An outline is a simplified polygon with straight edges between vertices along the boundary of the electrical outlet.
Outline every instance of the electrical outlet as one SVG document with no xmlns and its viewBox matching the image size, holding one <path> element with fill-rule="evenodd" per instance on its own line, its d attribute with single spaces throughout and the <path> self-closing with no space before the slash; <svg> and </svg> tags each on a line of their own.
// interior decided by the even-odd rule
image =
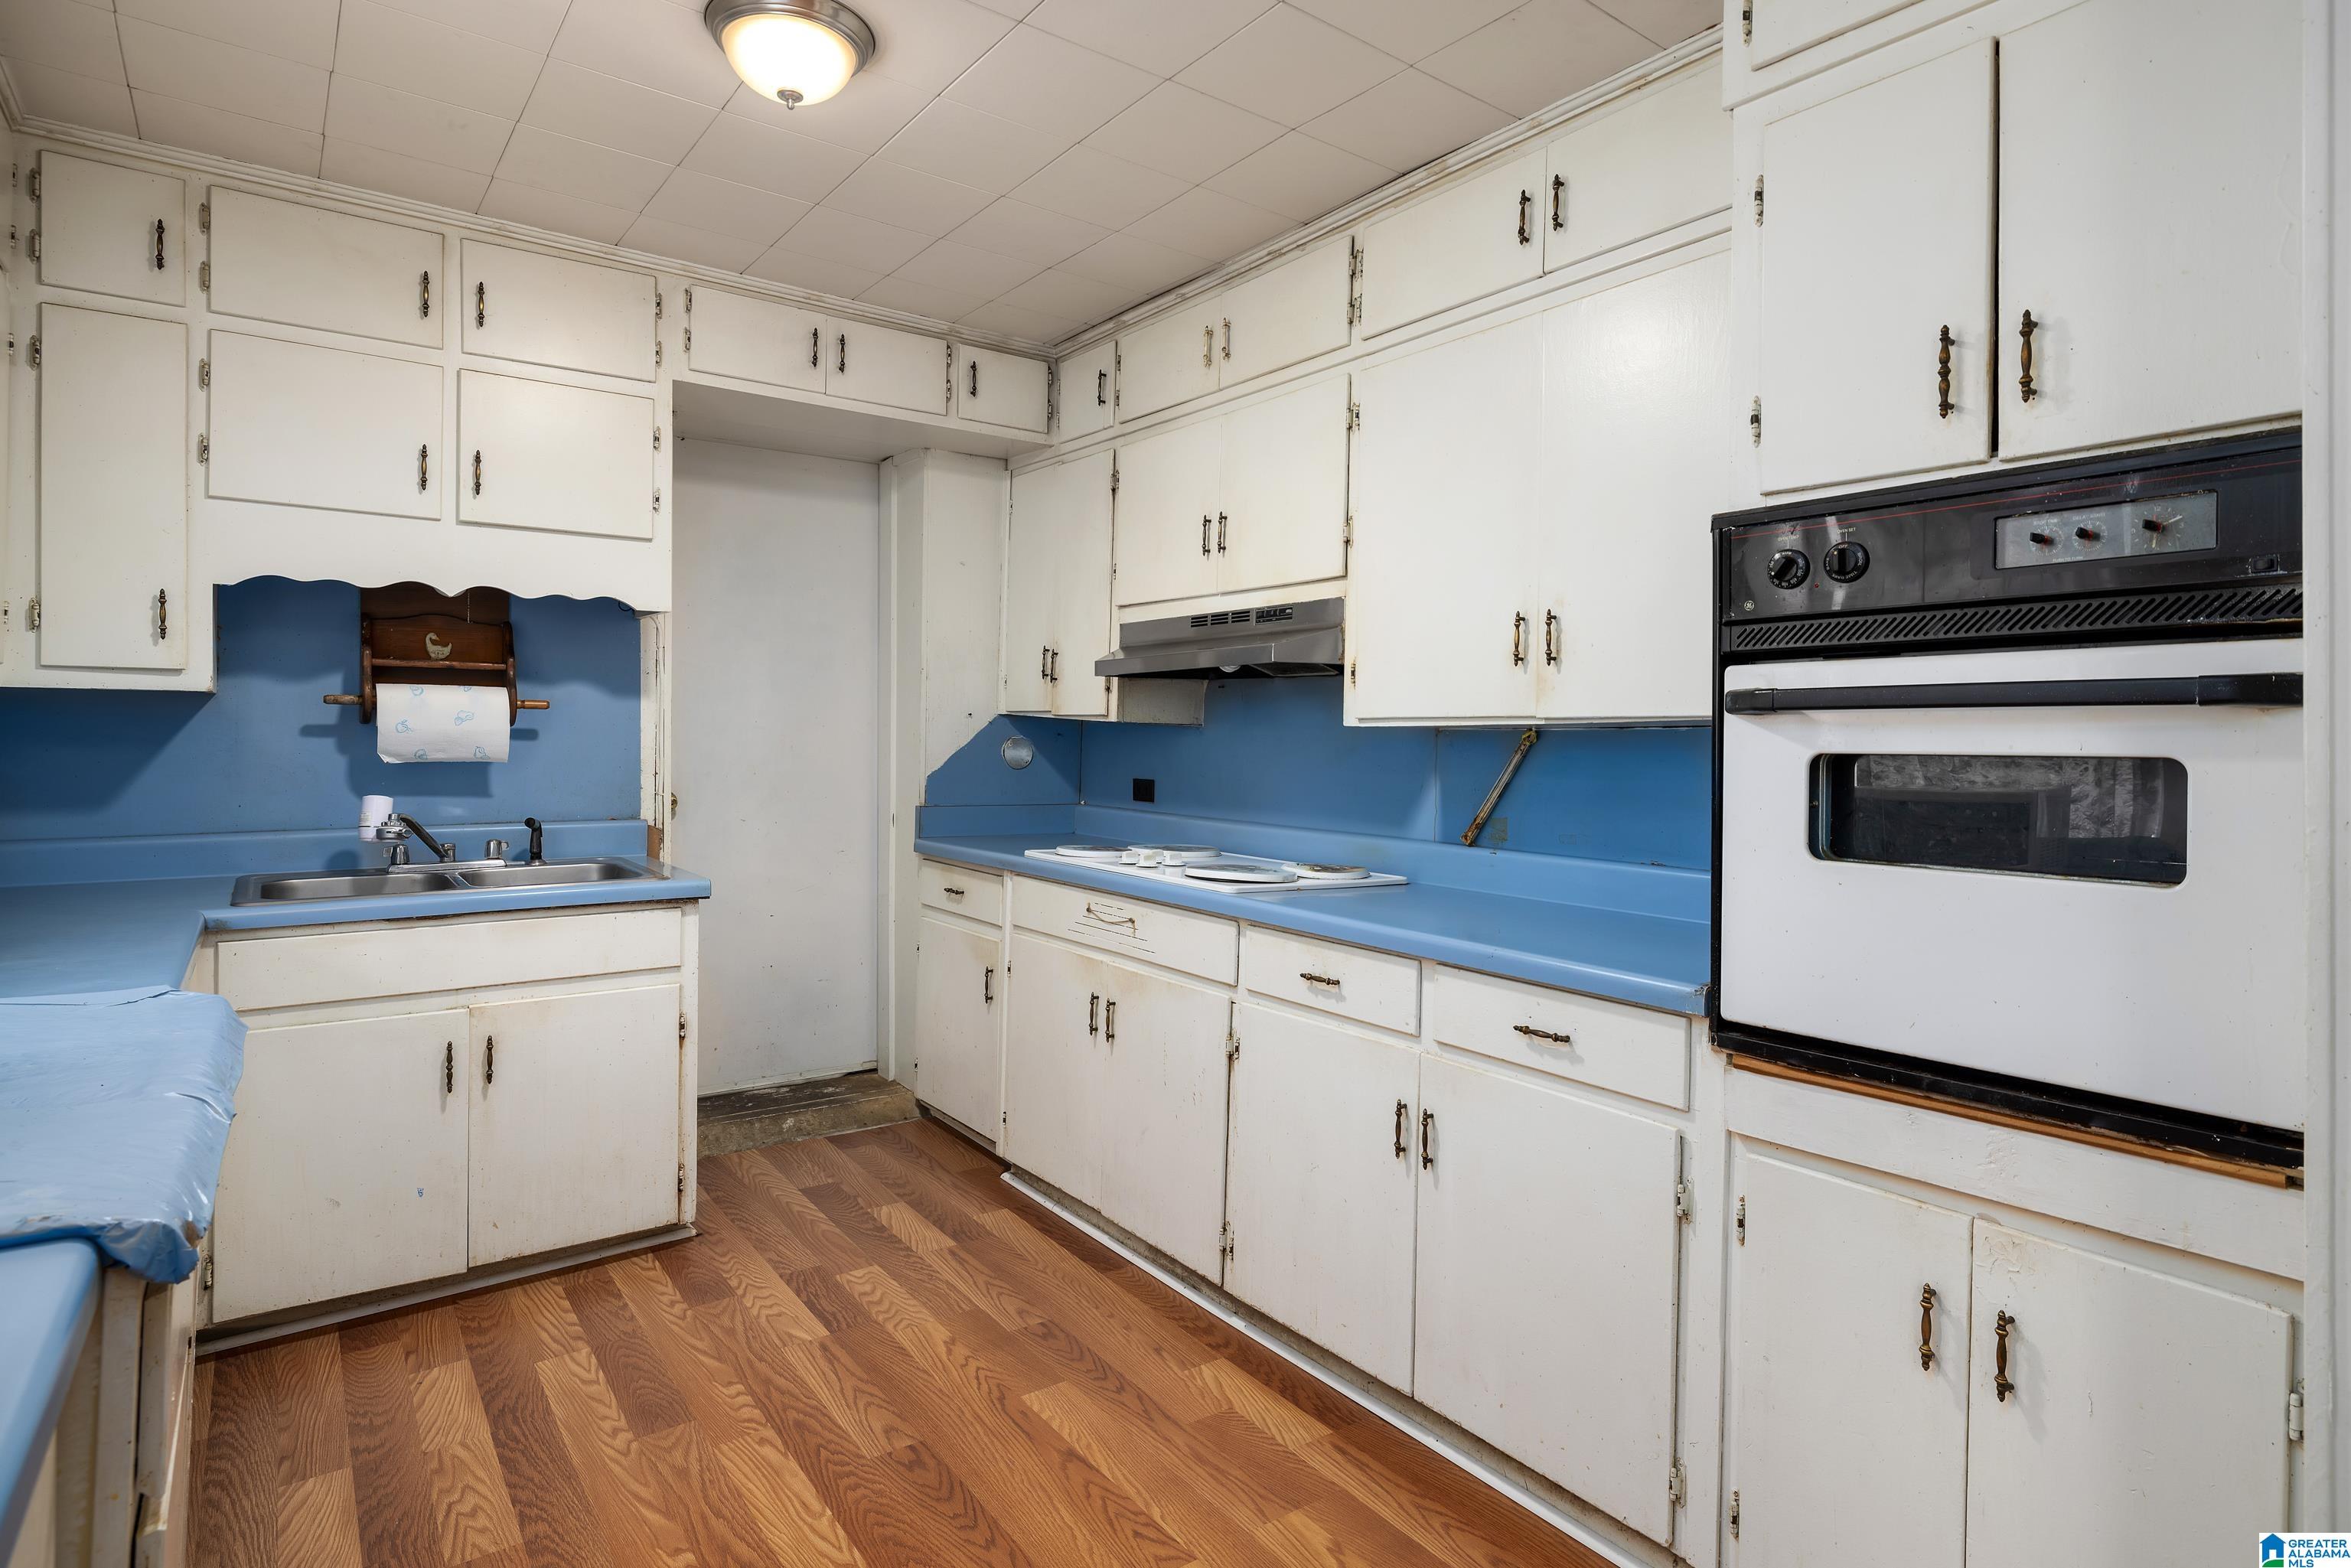
<svg viewBox="0 0 2351 1568">
<path fill-rule="evenodd" d="M 1151 803 L 1155 801 L 1155 779 L 1134 778 L 1133 782 L 1133 800 L 1141 803 Z"/>
</svg>

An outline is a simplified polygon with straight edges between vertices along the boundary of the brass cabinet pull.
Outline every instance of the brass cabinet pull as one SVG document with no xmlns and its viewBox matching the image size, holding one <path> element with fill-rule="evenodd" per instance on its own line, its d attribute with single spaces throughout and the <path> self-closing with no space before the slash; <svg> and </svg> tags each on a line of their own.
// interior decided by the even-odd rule
<svg viewBox="0 0 2351 1568">
<path fill-rule="evenodd" d="M 1048 680 L 1058 684 L 1058 668 L 1059 652 L 1057 648 L 1049 649 Z"/>
<path fill-rule="evenodd" d="M 1049 679 L 1050 646 L 1040 644 L 1040 680 Z"/>
<path fill-rule="evenodd" d="M 1203 332 L 1204 336 L 1203 362 L 1204 368 L 1214 366 L 1215 329 L 1213 325 L 1204 325 Z"/>
<path fill-rule="evenodd" d="M 1919 1353 L 1922 1370 L 1931 1370 L 1936 1357 L 1933 1346 L 1933 1310 L 1938 1295 L 1930 1283 L 1923 1285 L 1919 1300 L 1920 1320 L 1920 1337 Z"/>
<path fill-rule="evenodd" d="M 1231 323 L 1228 318 L 1222 319 L 1223 340 L 1221 354 L 1224 360 L 1229 361 L 1231 357 Z"/>
<path fill-rule="evenodd" d="M 1951 358 L 1954 338 L 1947 323 L 1940 329 L 1938 345 L 1938 416 L 1948 419 L 1955 408 L 1950 396 L 1951 376 Z"/>
<path fill-rule="evenodd" d="M 1087 916 L 1103 925 L 1126 926 L 1132 932 L 1140 931 L 1134 916 L 1099 907 L 1092 901 L 1086 901 L 1083 911 Z"/>
<path fill-rule="evenodd" d="M 992 966 L 985 968 L 983 977 L 983 1005 L 993 1005 L 993 980 L 994 969 Z"/>
<path fill-rule="evenodd" d="M 1435 1163 L 1434 1129 L 1436 1119 L 1434 1112 L 1424 1110 L 1421 1114 L 1419 1126 L 1420 1145 L 1420 1166 L 1425 1170 L 1433 1169 Z"/>
<path fill-rule="evenodd" d="M 846 336 L 844 332 L 838 336 L 837 373 L 846 373 Z"/>
<path fill-rule="evenodd" d="M 1114 1044 L 1115 1037 L 1115 999 L 1105 1000 L 1103 1007 L 1102 1037 L 1105 1044 Z"/>
<path fill-rule="evenodd" d="M 1109 371 L 1105 370 L 1097 371 L 1097 406 L 1107 406 L 1108 399 L 1108 390 L 1107 385 Z"/>
<path fill-rule="evenodd" d="M 1340 987 L 1342 982 L 1339 978 L 1306 971 L 1301 971 L 1299 977 L 1303 981 L 1311 985 L 1334 988 Z"/>
<path fill-rule="evenodd" d="M 166 229 L 164 221 L 159 218 L 154 225 L 154 268 L 159 271 L 164 270 L 166 267 L 165 249 L 165 240 Z"/>
<path fill-rule="evenodd" d="M 444 1055 L 443 1068 L 443 1091 L 444 1098 L 454 1091 L 454 1041 L 444 1041 Z"/>
<path fill-rule="evenodd" d="M 483 471 L 483 455 L 479 448 L 473 454 L 472 469 L 472 494 L 477 497 L 482 493 Z"/>
<path fill-rule="evenodd" d="M 1523 1037 L 1564 1046 L 1573 1045 L 1573 1038 L 1571 1033 L 1548 1030 L 1530 1024 L 1521 1023 L 1514 1026 L 1514 1030 Z"/>
<path fill-rule="evenodd" d="M 159 589 L 156 597 L 157 617 L 157 636 L 159 642 L 167 642 L 169 634 L 168 608 L 168 595 L 166 590 Z"/>
<path fill-rule="evenodd" d="M 495 1074 L 495 1035 L 486 1037 L 484 1061 L 484 1082 L 486 1087 L 493 1082 Z"/>
<path fill-rule="evenodd" d="M 978 361 L 975 359 L 968 362 L 968 395 L 976 398 L 979 392 Z"/>
<path fill-rule="evenodd" d="M 1405 1128 L 1408 1108 L 1406 1101 L 1400 1099 L 1395 1102 L 1394 1116 L 1394 1156 L 1400 1160 L 1405 1159 L 1409 1152 Z"/>
<path fill-rule="evenodd" d="M 1513 616 L 1513 632 L 1511 643 L 1511 661 L 1514 666 L 1523 666 L 1526 661 L 1525 635 L 1529 618 L 1521 612 Z"/>
<path fill-rule="evenodd" d="M 948 886 L 942 888 L 942 892 L 948 896 L 960 899 L 966 895 L 966 889 L 956 887 Z"/>
<path fill-rule="evenodd" d="M 1205 557 L 1212 553 L 1211 538 L 1212 526 L 1212 517 L 1204 513 L 1201 522 L 1201 552 Z"/>
<path fill-rule="evenodd" d="M 2010 1338 L 2018 1320 L 2004 1311 L 1997 1312 L 1995 1322 L 1995 1371 L 1994 1386 L 1997 1399 L 2004 1403 L 2016 1389 L 2009 1375 Z"/>
<path fill-rule="evenodd" d="M 1228 518 L 1226 514 L 1219 512 L 1217 517 L 1216 549 L 1218 554 L 1226 553 L 1227 549 Z"/>
<path fill-rule="evenodd" d="M 1547 664 L 1556 667 L 1560 662 L 1558 633 L 1560 622 L 1556 612 L 1546 611 L 1544 618 L 1544 658 Z"/>
<path fill-rule="evenodd" d="M 431 273 L 427 270 L 420 275 L 420 318 L 429 319 L 431 312 Z"/>
<path fill-rule="evenodd" d="M 1554 175 L 1552 181 L 1551 209 L 1551 225 L 1553 230 L 1564 230 L 1563 206 L 1563 193 L 1566 183 L 1563 176 Z"/>
<path fill-rule="evenodd" d="M 486 283 L 477 280 L 475 294 L 475 319 L 477 329 L 486 326 Z"/>
<path fill-rule="evenodd" d="M 1522 188 L 1519 195 L 1517 240 L 1522 246 L 1531 243 L 1532 235 L 1531 213 L 1533 199 L 1531 193 Z"/>
<path fill-rule="evenodd" d="M 2020 325 L 2022 372 L 2019 382 L 2022 402 L 2030 402 L 2036 395 L 2032 364 L 2032 339 L 2039 324 L 2029 308 L 2023 312 Z"/>
<path fill-rule="evenodd" d="M 1101 998 L 1099 993 L 1090 994 L 1089 1011 L 1089 1036 L 1098 1035 L 1100 1029 L 1100 1011 Z"/>
<path fill-rule="evenodd" d="M 810 361 L 811 368 L 819 368 L 820 364 L 820 327 L 812 327 L 810 330 Z"/>
<path fill-rule="evenodd" d="M 418 458 L 418 472 L 417 487 L 421 494 L 428 488 L 429 479 L 429 445 L 420 444 Z"/>
</svg>

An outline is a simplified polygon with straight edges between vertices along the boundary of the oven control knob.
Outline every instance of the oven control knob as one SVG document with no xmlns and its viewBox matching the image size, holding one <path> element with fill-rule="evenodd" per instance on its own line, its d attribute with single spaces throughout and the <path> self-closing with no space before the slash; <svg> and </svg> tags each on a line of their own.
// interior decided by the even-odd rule
<svg viewBox="0 0 2351 1568">
<path fill-rule="evenodd" d="M 1802 585 L 1810 577 L 1811 564 L 1806 553 L 1794 549 L 1781 549 L 1771 555 L 1766 564 L 1766 575 L 1773 585 L 1782 590 L 1793 590 Z"/>
<path fill-rule="evenodd" d="M 1854 540 L 1843 540 L 1832 545 L 1823 554 L 1823 568 L 1828 577 L 1838 583 L 1850 583 L 1858 580 L 1868 570 L 1869 554 L 1865 546 Z"/>
</svg>

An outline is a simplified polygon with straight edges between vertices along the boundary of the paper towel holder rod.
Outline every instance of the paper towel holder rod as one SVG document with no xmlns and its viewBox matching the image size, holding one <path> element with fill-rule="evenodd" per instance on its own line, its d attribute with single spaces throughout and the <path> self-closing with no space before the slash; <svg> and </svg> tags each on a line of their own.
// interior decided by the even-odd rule
<svg viewBox="0 0 2351 1568">
<path fill-rule="evenodd" d="M 510 720 L 524 709 L 543 710 L 551 706 L 546 699 L 521 699 L 517 689 L 515 644 L 507 591 L 476 587 L 458 595 L 444 595 L 423 583 L 409 582 L 360 590 L 360 692 L 323 694 L 327 705 L 359 706 L 362 723 L 374 722 L 379 671 L 396 681 L 503 686 L 510 700 Z"/>
</svg>

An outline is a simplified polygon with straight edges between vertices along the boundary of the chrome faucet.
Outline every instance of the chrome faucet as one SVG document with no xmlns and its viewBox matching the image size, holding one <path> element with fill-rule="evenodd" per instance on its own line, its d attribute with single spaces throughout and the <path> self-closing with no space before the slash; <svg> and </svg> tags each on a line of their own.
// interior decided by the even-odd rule
<svg viewBox="0 0 2351 1568">
<path fill-rule="evenodd" d="M 394 838 L 390 864 L 401 865 L 409 863 L 406 840 L 412 836 L 417 839 L 442 862 L 453 862 L 458 858 L 455 846 L 439 839 L 413 818 L 404 813 L 397 813 L 392 821 L 401 826 Z M 390 830 L 380 827 L 377 837 L 383 838 Z"/>
</svg>

